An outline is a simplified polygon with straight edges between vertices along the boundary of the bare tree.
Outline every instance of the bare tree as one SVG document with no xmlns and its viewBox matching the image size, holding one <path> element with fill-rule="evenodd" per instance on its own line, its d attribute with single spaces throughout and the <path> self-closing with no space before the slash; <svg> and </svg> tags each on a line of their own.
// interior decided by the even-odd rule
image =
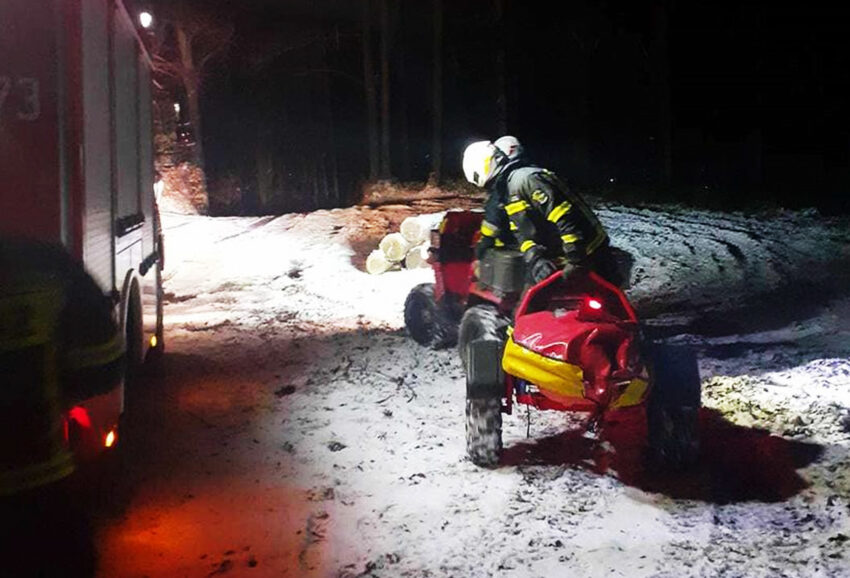
<svg viewBox="0 0 850 578">
<path fill-rule="evenodd" d="M 390 30 L 388 0 L 380 0 L 381 36 L 381 136 L 380 177 L 389 178 L 391 174 L 390 153 L 390 71 L 389 60 Z"/>
<path fill-rule="evenodd" d="M 202 139 L 203 135 L 200 107 L 200 95 L 203 86 L 204 74 L 212 61 L 226 52 L 233 37 L 233 28 L 231 24 L 220 20 L 184 2 L 175 2 L 157 11 L 159 25 L 152 52 L 155 73 L 176 83 L 185 97 L 186 108 L 194 138 L 192 157 L 195 164 L 203 169 L 204 163 Z"/>
<path fill-rule="evenodd" d="M 443 74 L 442 68 L 443 28 L 443 5 L 442 0 L 434 0 L 433 75 L 433 119 L 431 161 L 431 179 L 438 185 L 441 179 L 442 163 L 442 133 L 443 111 L 443 92 L 442 88 Z"/>
<path fill-rule="evenodd" d="M 411 163 L 409 125 L 407 77 L 406 64 L 406 45 L 403 31 L 405 26 L 403 6 L 400 2 L 393 5 L 392 26 L 393 34 L 392 44 L 394 56 L 396 86 L 400 88 L 396 93 L 394 100 L 398 126 L 396 132 L 398 142 L 396 146 L 400 153 L 400 162 L 396 169 L 396 175 L 402 179 L 410 178 Z M 395 34 L 401 29 L 402 34 Z"/>
<path fill-rule="evenodd" d="M 367 112 L 368 147 L 369 161 L 369 178 L 375 180 L 379 172 L 379 153 L 377 100 L 372 47 L 371 22 L 371 0 L 362 0 L 363 11 L 362 18 L 363 71 L 364 77 L 365 100 Z"/>
<path fill-rule="evenodd" d="M 672 113 L 669 75 L 668 32 L 668 24 L 669 8 L 665 0 L 654 0 L 651 7 L 652 35 L 651 63 L 650 67 L 655 91 L 657 111 L 657 132 L 660 167 L 660 178 L 663 185 L 669 186 L 672 179 Z"/>
<path fill-rule="evenodd" d="M 497 133 L 504 136 L 508 131 L 508 113 L 507 92 L 506 69 L 506 51 L 504 43 L 507 37 L 504 33 L 504 0 L 494 0 L 495 18 L 495 45 L 497 80 Z"/>
</svg>

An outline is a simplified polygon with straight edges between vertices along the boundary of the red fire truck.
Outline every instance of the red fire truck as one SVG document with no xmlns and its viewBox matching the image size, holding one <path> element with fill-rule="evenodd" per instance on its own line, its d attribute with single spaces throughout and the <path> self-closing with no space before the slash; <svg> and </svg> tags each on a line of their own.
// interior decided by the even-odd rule
<svg viewBox="0 0 850 578">
<path fill-rule="evenodd" d="M 129 378 L 146 357 L 163 349 L 162 249 L 154 189 L 151 61 L 134 22 L 120 0 L 0 0 L 0 232 L 60 242 L 82 263 L 113 302 L 127 342 Z M 110 393 L 93 398 L 68 411 L 67 422 L 73 449 L 81 459 L 91 457 L 116 444 L 119 419 L 124 409 L 124 383 Z"/>
</svg>

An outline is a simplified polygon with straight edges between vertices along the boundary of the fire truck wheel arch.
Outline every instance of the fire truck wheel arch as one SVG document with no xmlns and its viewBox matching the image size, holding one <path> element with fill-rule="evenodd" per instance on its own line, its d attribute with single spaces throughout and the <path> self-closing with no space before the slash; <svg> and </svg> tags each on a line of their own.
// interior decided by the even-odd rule
<svg viewBox="0 0 850 578">
<path fill-rule="evenodd" d="M 128 359 L 128 370 L 132 371 L 142 363 L 144 351 L 143 341 L 144 337 L 142 318 L 141 285 L 138 275 L 134 270 L 129 270 L 126 275 L 121 292 L 120 315 L 119 319 L 122 331 L 125 336 Z"/>
</svg>

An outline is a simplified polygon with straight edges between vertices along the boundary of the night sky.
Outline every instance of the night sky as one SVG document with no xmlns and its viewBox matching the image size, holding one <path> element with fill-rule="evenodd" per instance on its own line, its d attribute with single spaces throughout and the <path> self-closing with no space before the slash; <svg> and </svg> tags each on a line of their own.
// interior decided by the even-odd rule
<svg viewBox="0 0 850 578">
<path fill-rule="evenodd" d="M 815 205 L 825 211 L 848 210 L 850 131 L 847 112 L 850 52 L 838 15 L 801 5 L 783 6 L 774 2 L 579 1 L 558 3 L 503 0 L 503 20 L 496 19 L 495 1 L 444 1 L 443 74 L 443 178 L 460 179 L 460 154 L 468 141 L 499 137 L 498 53 L 504 51 L 507 130 L 518 137 L 537 161 L 558 171 L 575 187 L 605 195 L 629 194 L 647 200 L 678 200 L 723 208 L 763 202 L 795 207 Z M 368 173 L 366 114 L 363 85 L 362 0 L 220 2 L 200 2 L 202 8 L 233 23 L 236 31 L 230 51 L 207 70 L 203 100 L 207 167 L 211 184 L 227 176 L 240 183 L 246 196 L 245 211 L 258 210 L 257 171 L 273 172 L 274 208 L 282 211 L 353 202 Z M 429 174 L 432 132 L 433 2 L 388 0 L 391 16 L 391 124 L 392 178 L 424 181 Z M 327 183 L 335 179 L 338 195 L 319 199 L 303 193 L 319 177 Z M 376 78 L 380 74 L 378 1 L 374 0 L 372 37 Z M 669 117 L 672 181 L 664 179 L 664 115 Z"/>
</svg>

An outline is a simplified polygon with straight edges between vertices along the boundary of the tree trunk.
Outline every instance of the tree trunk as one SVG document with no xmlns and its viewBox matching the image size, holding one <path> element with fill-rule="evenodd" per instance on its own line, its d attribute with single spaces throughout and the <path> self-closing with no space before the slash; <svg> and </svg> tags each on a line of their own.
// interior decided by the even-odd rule
<svg viewBox="0 0 850 578">
<path fill-rule="evenodd" d="M 194 64 L 191 42 L 182 26 L 178 25 L 176 31 L 183 73 L 181 78 L 187 100 L 187 106 L 190 124 L 192 125 L 194 144 L 192 157 L 195 164 L 202 169 L 204 168 L 202 143 L 202 127 L 199 100 L 199 79 Z"/>
<path fill-rule="evenodd" d="M 437 184 L 441 182 L 442 156 L 442 124 L 443 120 L 442 59 L 443 29 L 443 7 L 442 0 L 434 0 L 434 8 L 433 69 L 433 120 L 431 162 L 431 179 Z"/>
<path fill-rule="evenodd" d="M 496 17 L 495 30 L 496 31 L 495 38 L 496 73 L 497 88 L 496 86 L 497 125 L 496 129 L 499 136 L 508 134 L 508 118 L 506 73 L 505 69 L 506 65 L 506 53 L 505 44 L 507 37 L 504 33 L 504 0 L 494 0 L 494 5 Z"/>
<path fill-rule="evenodd" d="M 653 57 L 654 83 L 656 92 L 657 112 L 657 128 L 660 180 L 662 185 L 669 186 L 672 180 L 672 117 L 669 75 L 668 32 L 668 7 L 665 0 L 656 0 L 652 5 L 653 49 Z"/>
<path fill-rule="evenodd" d="M 379 172 L 379 148 L 377 102 L 372 47 L 370 0 L 362 0 L 363 4 L 362 20 L 363 32 L 363 57 L 364 79 L 368 142 L 369 168 L 369 180 L 377 179 Z"/>
<path fill-rule="evenodd" d="M 389 19 L 388 0 L 380 0 L 381 34 L 381 147 L 381 161 L 380 174 L 382 178 L 389 178 L 391 174 L 390 153 L 390 78 L 389 55 Z"/>
<path fill-rule="evenodd" d="M 410 159 L 409 124 L 406 87 L 407 83 L 405 60 L 405 55 L 403 7 L 400 2 L 396 7 L 395 23 L 393 27 L 395 31 L 401 30 L 401 34 L 393 39 L 393 47 L 396 55 L 395 68 L 397 75 L 397 85 L 403 89 L 396 96 L 399 126 L 398 135 L 400 140 L 401 164 L 398 176 L 405 180 L 410 178 Z"/>
<path fill-rule="evenodd" d="M 329 205 L 332 207 L 339 207 L 340 201 L 338 179 L 338 166 L 336 154 L 335 131 L 335 125 L 333 109 L 333 102 L 331 94 L 331 79 L 329 74 L 325 72 L 322 86 L 325 108 L 325 115 L 326 133 L 327 137 L 325 141 L 326 153 L 328 161 L 328 179 L 327 192 Z M 325 71 L 332 68 L 329 64 L 327 50 L 323 47 L 321 51 L 322 67 Z"/>
<path fill-rule="evenodd" d="M 260 134 L 256 148 L 257 199 L 258 208 L 261 213 L 267 211 L 270 205 L 273 194 L 274 166 L 272 157 L 269 147 L 268 141 L 264 134 Z"/>
</svg>

